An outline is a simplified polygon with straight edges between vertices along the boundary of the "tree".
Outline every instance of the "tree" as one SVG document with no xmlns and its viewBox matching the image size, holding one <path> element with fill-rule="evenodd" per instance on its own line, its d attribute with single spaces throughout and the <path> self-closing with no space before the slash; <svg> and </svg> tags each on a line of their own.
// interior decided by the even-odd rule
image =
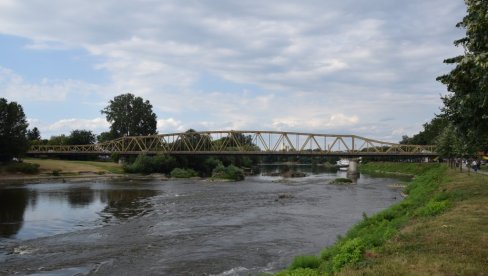
<svg viewBox="0 0 488 276">
<path fill-rule="evenodd" d="M 132 94 L 128 93 L 117 96 L 112 100 L 110 100 L 109 105 L 102 110 L 101 113 L 106 115 L 106 119 L 111 125 L 111 134 L 116 138 L 125 136 L 148 135 L 156 134 L 156 130 L 157 124 L 156 119 L 156 115 L 152 110 L 152 106 L 149 101 L 145 101 L 140 97 L 136 97 Z"/>
<path fill-rule="evenodd" d="M 429 122 L 424 124 L 423 127 L 424 129 L 417 134 L 413 135 L 411 138 L 406 135 L 402 136 L 402 139 L 399 144 L 429 145 L 432 145 L 436 143 L 437 138 L 442 132 L 449 124 L 448 120 L 443 117 L 435 117 Z"/>
<path fill-rule="evenodd" d="M 114 136 L 112 132 L 102 132 L 97 136 L 97 140 L 100 144 L 101 143 L 112 140 L 118 138 Z"/>
<path fill-rule="evenodd" d="M 56 136 L 51 136 L 47 143 L 49 145 L 68 145 L 69 139 L 70 138 L 63 134 L 62 135 Z"/>
<path fill-rule="evenodd" d="M 14 157 L 20 157 L 28 150 L 28 143 L 26 135 L 28 124 L 26 121 L 25 115 L 21 106 L 15 102 L 8 103 L 5 98 L 0 98 L 0 161 L 9 161 Z"/>
<path fill-rule="evenodd" d="M 459 153 L 460 147 L 460 142 L 458 138 L 455 133 L 455 130 L 453 126 L 448 126 L 439 136 L 437 140 L 436 146 L 438 154 L 443 158 L 448 158 L 450 166 L 453 164 L 452 159 L 460 155 Z"/>
<path fill-rule="evenodd" d="M 439 77 L 436 79 L 446 85 L 450 93 L 442 98 L 444 105 L 443 112 L 447 118 L 459 131 L 465 141 L 471 145 L 479 149 L 488 149 L 488 105 L 488 15 L 488 1 L 472 0 L 465 0 L 467 7 L 467 15 L 455 26 L 466 29 L 466 37 L 455 41 L 455 46 L 462 46 L 465 54 L 445 60 L 444 63 L 455 65 L 455 68 L 448 74 Z"/>
<path fill-rule="evenodd" d="M 68 139 L 67 143 L 71 145 L 77 145 L 94 144 L 96 140 L 95 136 L 91 131 L 83 130 L 73 130 L 68 138 Z"/>
<path fill-rule="evenodd" d="M 27 130 L 27 139 L 30 141 L 40 141 L 41 139 L 40 131 L 39 131 L 37 127 L 35 127 L 31 130 Z"/>
</svg>

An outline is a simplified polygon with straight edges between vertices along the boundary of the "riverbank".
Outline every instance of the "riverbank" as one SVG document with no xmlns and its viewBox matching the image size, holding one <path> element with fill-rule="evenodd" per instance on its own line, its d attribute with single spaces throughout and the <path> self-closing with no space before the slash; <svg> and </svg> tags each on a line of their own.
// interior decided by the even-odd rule
<svg viewBox="0 0 488 276">
<path fill-rule="evenodd" d="M 117 163 L 111 162 L 83 161 L 44 159 L 27 158 L 23 160 L 24 163 L 35 164 L 39 164 L 38 173 L 34 174 L 16 173 L 12 173 L 2 172 L 0 175 L 0 184 L 13 183 L 35 183 L 41 181 L 60 181 L 58 180 L 78 181 L 90 179 L 110 179 L 124 177 L 122 166 Z"/>
<path fill-rule="evenodd" d="M 128 173 L 124 172 L 123 166 L 114 162 L 67 160 L 45 159 L 25 158 L 22 163 L 38 164 L 38 172 L 33 174 L 16 172 L 17 173 L 9 173 L 0 167 L 0 185 L 37 183 L 44 182 L 81 182 L 91 180 L 116 179 L 149 180 L 167 180 L 171 178 L 176 179 L 182 179 L 199 178 L 197 172 L 191 169 L 185 169 L 175 168 L 168 176 L 161 173 L 151 173 L 147 174 L 135 173 Z M 206 180 L 212 182 L 220 182 L 239 181 L 244 179 L 244 175 L 241 169 L 234 166 L 219 166 L 212 177 Z"/>
<path fill-rule="evenodd" d="M 296 258 L 288 270 L 276 275 L 322 275 L 327 274 L 350 275 L 403 275 L 408 274 L 415 275 L 440 274 L 456 275 L 460 274 L 481 275 L 488 271 L 488 249 L 486 245 L 488 241 L 488 177 L 484 175 L 463 173 L 449 169 L 445 165 L 435 164 L 391 163 L 369 163 L 362 166 L 361 171 L 387 172 L 416 175 L 415 179 L 409 183 L 405 191 L 408 197 L 401 202 L 371 217 L 366 217 L 351 229 L 332 246 L 323 250 L 319 256 L 301 256 Z"/>
</svg>

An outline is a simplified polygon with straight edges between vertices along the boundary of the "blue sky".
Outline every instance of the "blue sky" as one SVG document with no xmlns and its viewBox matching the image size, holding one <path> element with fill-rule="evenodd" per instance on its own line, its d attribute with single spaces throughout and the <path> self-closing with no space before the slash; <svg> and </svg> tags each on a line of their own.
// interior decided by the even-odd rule
<svg viewBox="0 0 488 276">
<path fill-rule="evenodd" d="M 451 43 L 464 35 L 455 25 L 465 14 L 464 2 L 460 0 L 400 1 L 383 0 L 307 1 L 117 1 L 74 1 L 0 0 L 0 96 L 21 104 L 32 127 L 37 126 L 44 138 L 78 129 L 89 129 L 96 133 L 108 130 L 109 125 L 100 112 L 115 95 L 130 92 L 151 102 L 158 117 L 159 133 L 183 131 L 189 128 L 200 130 L 251 129 L 353 134 L 394 142 L 400 140 L 402 135 L 415 133 L 438 112 L 441 105 L 440 96 L 447 91 L 435 78 L 451 69 L 441 61 L 463 52 Z"/>
</svg>

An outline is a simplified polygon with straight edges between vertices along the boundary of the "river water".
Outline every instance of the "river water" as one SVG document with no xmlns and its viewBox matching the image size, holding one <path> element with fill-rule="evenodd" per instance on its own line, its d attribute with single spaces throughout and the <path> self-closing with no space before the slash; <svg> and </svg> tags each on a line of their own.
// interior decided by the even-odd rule
<svg viewBox="0 0 488 276">
<path fill-rule="evenodd" d="M 308 169 L 307 177 L 288 179 L 266 176 L 251 176 L 240 182 L 210 182 L 203 180 L 112 180 L 71 183 L 47 183 L 0 186 L 0 274 L 41 275 L 252 275 L 262 272 L 272 272 L 285 268 L 297 254 L 318 254 L 323 247 L 331 244 L 350 227 L 361 219 L 364 213 L 369 215 L 383 209 L 400 200 L 399 191 L 388 187 L 399 180 L 384 178 L 377 178 L 361 175 L 356 184 L 344 186 L 328 185 L 329 181 L 338 177 L 346 177 L 344 172 L 327 172 Z"/>
</svg>

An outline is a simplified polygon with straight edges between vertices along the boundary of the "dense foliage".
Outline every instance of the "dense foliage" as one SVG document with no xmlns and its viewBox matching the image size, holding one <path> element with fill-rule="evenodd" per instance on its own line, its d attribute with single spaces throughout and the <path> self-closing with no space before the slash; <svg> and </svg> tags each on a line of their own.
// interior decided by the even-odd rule
<svg viewBox="0 0 488 276">
<path fill-rule="evenodd" d="M 220 164 L 219 165 L 213 169 L 212 176 L 212 178 L 222 179 L 233 180 L 237 181 L 244 180 L 244 175 L 243 171 L 239 168 L 233 165 L 230 165 L 226 167 L 224 165 Z"/>
<path fill-rule="evenodd" d="M 33 141 L 40 141 L 41 139 L 41 137 L 39 129 L 36 127 L 35 127 L 31 130 L 27 130 L 27 137 L 28 141 L 32 142 Z"/>
<path fill-rule="evenodd" d="M 20 162 L 9 162 L 4 168 L 5 171 L 9 173 L 16 173 L 33 174 L 37 174 L 39 171 L 39 167 L 41 167 L 37 164 L 28 163 Z"/>
<path fill-rule="evenodd" d="M 423 126 L 423 130 L 416 134 L 411 137 L 404 135 L 400 144 L 424 145 L 432 145 L 436 144 L 437 138 L 442 131 L 450 124 L 447 119 L 443 117 L 436 117 L 430 121 L 432 122 L 425 123 Z"/>
<path fill-rule="evenodd" d="M 198 176 L 197 172 L 192 169 L 191 169 L 176 168 L 171 171 L 170 176 L 173 178 L 189 178 Z"/>
<path fill-rule="evenodd" d="M 73 130 L 69 135 L 67 143 L 70 145 L 77 145 L 94 144 L 96 140 L 96 138 L 94 134 L 90 131 L 86 130 Z"/>
<path fill-rule="evenodd" d="M 480 149 L 488 150 L 488 15 L 488 1 L 472 0 L 465 0 L 467 7 L 467 15 L 456 26 L 466 29 L 466 37 L 456 40 L 453 44 L 464 47 L 464 54 L 453 58 L 446 59 L 444 63 L 455 65 L 455 67 L 450 73 L 436 78 L 445 85 L 450 93 L 443 98 L 444 105 L 443 112 L 446 117 L 455 127 L 466 142 Z"/>
<path fill-rule="evenodd" d="M 132 164 L 124 166 L 124 171 L 131 173 L 140 173 L 144 174 L 159 173 L 164 173 L 169 174 L 173 169 L 177 167 L 177 163 L 174 157 L 163 155 L 150 156 L 144 155 L 138 155 L 136 159 Z"/>
<path fill-rule="evenodd" d="M 152 110 L 152 106 L 149 101 L 145 101 L 140 97 L 136 97 L 130 93 L 117 96 L 112 100 L 110 100 L 109 105 L 102 110 L 102 114 L 105 114 L 107 120 L 111 125 L 110 129 L 111 137 L 114 138 L 125 136 L 150 135 L 155 134 L 157 126 L 156 115 Z"/>
<path fill-rule="evenodd" d="M 4 98 L 0 98 L 0 161 L 8 161 L 15 157 L 20 157 L 28 150 L 27 129 L 28 125 L 21 105 L 20 105 L 15 102 L 9 102 Z"/>
</svg>

